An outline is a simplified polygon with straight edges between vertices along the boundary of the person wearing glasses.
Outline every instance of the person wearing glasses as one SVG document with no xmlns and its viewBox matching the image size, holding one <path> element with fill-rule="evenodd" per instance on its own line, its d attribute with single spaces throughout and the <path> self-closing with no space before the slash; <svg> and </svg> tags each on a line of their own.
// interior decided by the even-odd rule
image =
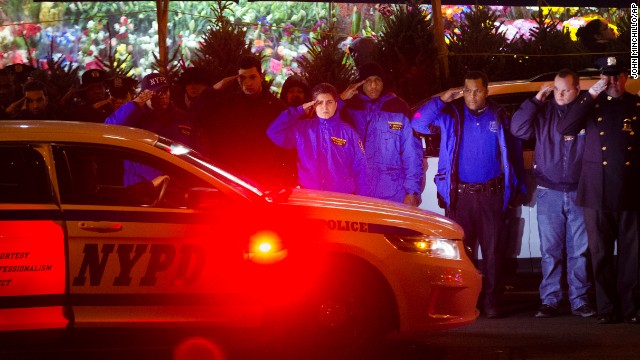
<svg viewBox="0 0 640 360">
<path fill-rule="evenodd" d="M 171 103 L 169 83 L 165 75 L 158 73 L 152 73 L 145 76 L 141 83 L 141 92 L 131 101 L 126 103 L 113 113 L 105 120 L 106 124 L 122 125 L 139 128 L 151 131 L 163 136 L 192 147 L 195 145 L 188 116 L 185 112 L 177 108 Z"/>
<path fill-rule="evenodd" d="M 276 145 L 288 149 L 294 149 L 298 151 L 298 174 L 299 184 L 305 188 L 369 196 L 369 188 L 367 174 L 367 167 L 363 144 L 355 130 L 341 119 L 337 111 L 339 95 L 335 87 L 326 83 L 322 83 L 315 86 L 311 91 L 313 100 L 297 107 L 291 107 L 280 114 L 267 130 L 267 135 Z M 305 116 L 307 110 L 312 110 L 316 113 L 312 119 Z"/>
<path fill-rule="evenodd" d="M 141 92 L 131 101 L 124 104 L 113 113 L 105 120 L 105 124 L 121 125 L 148 130 L 175 141 L 193 148 L 197 148 L 194 134 L 188 114 L 174 106 L 171 102 L 169 83 L 165 75 L 158 73 L 150 73 L 144 77 L 141 83 Z M 151 181 L 161 175 L 157 170 L 141 164 L 130 162 L 124 164 L 125 180 L 123 185 L 128 186 L 141 181 Z"/>
<path fill-rule="evenodd" d="M 483 72 L 473 71 L 466 74 L 463 88 L 450 89 L 440 96 L 436 96 L 416 111 L 412 123 L 413 128 L 417 133 L 430 134 L 440 132 L 441 140 L 437 174 L 435 180 L 439 203 L 445 210 L 445 214 L 461 225 L 465 233 L 464 245 L 472 249 L 472 259 L 477 263 L 479 246 L 482 253 L 483 293 L 482 307 L 486 318 L 498 318 L 506 315 L 503 304 L 504 282 L 504 260 L 506 248 L 506 238 L 501 236 L 505 221 L 506 208 L 516 200 L 517 195 L 525 193 L 523 178 L 523 159 L 519 140 L 512 136 L 509 129 L 510 117 L 506 111 L 488 98 L 488 78 Z"/>
</svg>

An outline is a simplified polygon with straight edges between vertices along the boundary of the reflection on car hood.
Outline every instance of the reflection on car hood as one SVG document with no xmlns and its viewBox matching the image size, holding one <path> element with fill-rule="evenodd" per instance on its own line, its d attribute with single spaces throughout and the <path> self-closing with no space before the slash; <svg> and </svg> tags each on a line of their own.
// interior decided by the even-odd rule
<svg viewBox="0 0 640 360">
<path fill-rule="evenodd" d="M 286 203 L 294 205 L 322 208 L 335 211 L 338 218 L 340 211 L 352 211 L 362 214 L 366 214 L 367 221 L 398 226 L 414 229 L 426 234 L 437 234 L 445 236 L 439 229 L 450 232 L 462 234 L 462 228 L 452 220 L 435 213 L 400 203 L 368 197 L 332 192 L 321 191 L 306 189 L 294 189 Z"/>
</svg>

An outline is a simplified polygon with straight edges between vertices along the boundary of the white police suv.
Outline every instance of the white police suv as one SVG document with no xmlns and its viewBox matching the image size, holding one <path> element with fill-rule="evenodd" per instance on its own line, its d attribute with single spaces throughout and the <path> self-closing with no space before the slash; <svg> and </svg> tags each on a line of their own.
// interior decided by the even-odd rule
<svg viewBox="0 0 640 360">
<path fill-rule="evenodd" d="M 45 121 L 13 122 L 0 122 L 0 343 L 26 335 L 30 347 L 38 342 L 32 334 L 54 334 L 53 339 L 65 339 L 93 329 L 110 330 L 126 329 L 141 333 L 168 328 L 175 336 L 211 329 L 305 329 L 300 333 L 287 332 L 289 342 L 312 340 L 328 346 L 349 346 L 373 340 L 391 332 L 406 333 L 446 329 L 472 323 L 478 315 L 476 304 L 482 280 L 462 247 L 463 230 L 452 221 L 428 211 L 371 198 L 299 189 L 272 194 L 208 161 L 190 149 L 144 130 L 100 124 Z"/>
</svg>

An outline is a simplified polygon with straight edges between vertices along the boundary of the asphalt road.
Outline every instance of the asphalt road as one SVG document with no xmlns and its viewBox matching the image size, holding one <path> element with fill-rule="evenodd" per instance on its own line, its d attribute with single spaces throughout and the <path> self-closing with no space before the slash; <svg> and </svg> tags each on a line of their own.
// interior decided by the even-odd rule
<svg viewBox="0 0 640 360">
<path fill-rule="evenodd" d="M 35 357 L 11 356 L 0 357 L 0 360 L 46 359 L 141 360 L 151 359 L 156 360 L 255 360 L 326 360 L 491 360 L 552 359 L 635 360 L 640 359 L 640 325 L 619 324 L 598 325 L 595 318 L 583 318 L 570 314 L 568 305 L 563 309 L 564 313 L 557 317 L 546 319 L 535 318 L 534 314 L 539 304 L 537 288 L 539 278 L 533 276 L 517 277 L 511 281 L 512 285 L 506 296 L 509 316 L 501 319 L 487 319 L 482 316 L 473 324 L 465 327 L 422 335 L 415 339 L 391 339 L 364 353 L 335 356 L 322 355 L 322 349 L 312 353 L 304 353 L 283 351 L 296 345 L 292 342 L 283 341 L 273 345 L 272 349 L 257 349 L 248 343 L 236 344 L 232 347 L 195 343 L 191 350 L 182 352 L 183 356 L 176 358 L 172 349 L 165 348 L 159 343 L 160 348 L 140 348 L 123 352 L 109 348 L 89 352 L 67 351 L 58 354 L 38 353 Z"/>
<path fill-rule="evenodd" d="M 547 360 L 584 359 L 602 360 L 609 359 L 623 360 L 640 359 L 640 325 L 619 324 L 603 325 L 597 324 L 596 317 L 582 318 L 571 314 L 568 303 L 564 305 L 562 314 L 558 317 L 541 319 L 533 317 L 540 303 L 537 288 L 540 278 L 536 276 L 521 276 L 512 281 L 513 287 L 506 293 L 507 307 L 510 316 L 499 319 L 488 319 L 482 316 L 473 324 L 465 327 L 430 334 L 420 338 L 420 341 L 398 341 L 389 343 L 386 351 L 379 353 L 376 359 L 392 359 L 415 360 L 419 359 L 440 360 L 500 360 L 543 359 Z"/>
</svg>

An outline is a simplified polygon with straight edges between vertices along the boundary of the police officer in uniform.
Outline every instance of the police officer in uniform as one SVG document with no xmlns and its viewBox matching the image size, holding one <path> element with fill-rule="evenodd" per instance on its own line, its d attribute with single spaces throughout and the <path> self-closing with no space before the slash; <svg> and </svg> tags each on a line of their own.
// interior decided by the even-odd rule
<svg viewBox="0 0 640 360">
<path fill-rule="evenodd" d="M 564 118 L 558 122 L 557 130 L 562 134 L 570 135 L 586 127 L 586 140 L 582 170 L 577 192 L 577 203 L 584 207 L 585 220 L 593 267 L 599 324 L 607 324 L 622 321 L 633 324 L 640 323 L 633 297 L 633 290 L 638 285 L 638 280 L 640 187 L 640 112 L 640 97 L 624 91 L 629 74 L 619 57 L 606 57 L 599 60 L 601 79 L 589 89 L 588 93 L 580 96 L 575 105 Z M 617 241 L 618 260 L 614 261 L 614 247 Z"/>
</svg>

